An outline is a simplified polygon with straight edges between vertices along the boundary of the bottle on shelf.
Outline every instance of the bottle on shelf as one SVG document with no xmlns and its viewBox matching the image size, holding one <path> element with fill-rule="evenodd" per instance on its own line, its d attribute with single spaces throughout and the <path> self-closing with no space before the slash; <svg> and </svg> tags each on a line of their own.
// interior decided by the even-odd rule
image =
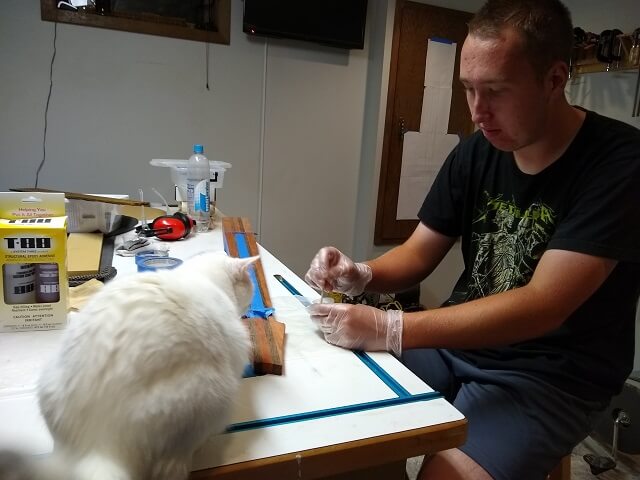
<svg viewBox="0 0 640 480">
<path fill-rule="evenodd" d="M 195 144 L 193 148 L 193 155 L 188 159 L 187 170 L 187 191 L 188 213 L 191 218 L 195 220 L 196 224 L 195 228 L 196 232 L 205 232 L 209 230 L 210 216 L 210 166 L 209 161 L 203 153 L 203 146 L 199 144 Z"/>
</svg>

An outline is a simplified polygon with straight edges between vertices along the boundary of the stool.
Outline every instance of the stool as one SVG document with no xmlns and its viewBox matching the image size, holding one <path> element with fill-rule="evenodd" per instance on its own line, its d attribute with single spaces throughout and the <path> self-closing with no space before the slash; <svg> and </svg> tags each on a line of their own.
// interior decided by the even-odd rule
<svg viewBox="0 0 640 480">
<path fill-rule="evenodd" d="M 571 454 L 570 454 L 562 458 L 561 462 L 551 471 L 547 477 L 547 480 L 570 480 L 571 476 Z"/>
</svg>

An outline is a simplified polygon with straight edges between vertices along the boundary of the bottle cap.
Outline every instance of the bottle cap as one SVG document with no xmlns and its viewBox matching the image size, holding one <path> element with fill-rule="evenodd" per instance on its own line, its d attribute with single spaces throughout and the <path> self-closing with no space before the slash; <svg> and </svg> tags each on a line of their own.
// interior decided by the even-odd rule
<svg viewBox="0 0 640 480">
<path fill-rule="evenodd" d="M 204 149 L 203 150 L 203 146 L 199 144 L 194 144 L 193 148 L 193 152 L 197 154 L 202 154 Z"/>
</svg>

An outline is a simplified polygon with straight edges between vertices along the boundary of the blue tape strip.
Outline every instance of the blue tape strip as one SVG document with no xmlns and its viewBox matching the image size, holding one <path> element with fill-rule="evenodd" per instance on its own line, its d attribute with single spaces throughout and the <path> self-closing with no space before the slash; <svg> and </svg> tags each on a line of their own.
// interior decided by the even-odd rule
<svg viewBox="0 0 640 480">
<path fill-rule="evenodd" d="M 360 351 L 354 351 L 353 353 L 366 365 L 395 393 L 401 398 L 411 397 L 411 394 L 387 372 L 369 356 L 366 352 Z"/>
<path fill-rule="evenodd" d="M 440 43 L 451 44 L 455 43 L 453 41 L 442 37 L 430 37 L 432 38 L 428 38 L 432 41 L 438 42 Z"/>
<path fill-rule="evenodd" d="M 226 430 L 229 433 L 291 423 L 301 421 L 310 420 L 351 413 L 397 405 L 430 400 L 443 397 L 439 392 L 434 391 L 400 398 L 394 398 L 356 404 L 312 411 L 295 414 L 236 423 L 228 426 Z"/>
<path fill-rule="evenodd" d="M 298 290 L 279 274 L 274 274 L 274 276 L 288 291 L 294 295 L 298 296 L 302 296 Z"/>
<path fill-rule="evenodd" d="M 248 310 L 245 315 L 250 318 L 255 317 L 266 319 L 274 313 L 274 309 L 270 307 L 266 307 L 260 291 L 255 271 L 255 269 L 250 269 L 250 274 L 254 287 L 252 300 Z M 249 251 L 244 233 L 233 233 L 238 251 L 238 253 L 240 258 L 246 258 L 252 256 Z"/>
<path fill-rule="evenodd" d="M 246 365 L 243 374 L 243 378 L 255 377 L 256 375 L 255 370 L 253 364 L 252 365 L 251 363 Z"/>
<path fill-rule="evenodd" d="M 300 303 L 306 307 L 311 305 L 309 299 L 300 294 L 300 292 L 291 285 L 288 281 L 278 274 L 274 274 L 274 276 L 289 292 L 293 294 Z"/>
<path fill-rule="evenodd" d="M 136 256 L 135 261 L 138 272 L 154 271 L 170 269 L 176 268 L 184 262 L 180 259 L 171 257 L 154 255 L 139 256 L 141 257 Z"/>
</svg>

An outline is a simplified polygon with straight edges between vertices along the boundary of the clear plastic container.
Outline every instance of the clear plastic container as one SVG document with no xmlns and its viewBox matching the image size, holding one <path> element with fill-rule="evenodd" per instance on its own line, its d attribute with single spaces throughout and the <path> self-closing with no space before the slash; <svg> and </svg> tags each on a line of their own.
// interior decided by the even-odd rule
<svg viewBox="0 0 640 480">
<path fill-rule="evenodd" d="M 187 212 L 186 206 L 187 198 L 187 164 L 188 160 L 184 159 L 151 159 L 150 164 L 154 166 L 165 167 L 169 167 L 171 171 L 171 180 L 175 187 L 175 200 L 182 205 L 184 202 L 184 208 L 180 207 L 182 211 Z M 223 161 L 209 160 L 210 170 L 210 193 L 212 200 L 215 198 L 215 189 L 219 189 L 223 186 L 224 176 L 227 169 L 231 168 L 231 164 Z"/>
<path fill-rule="evenodd" d="M 209 161 L 203 152 L 203 146 L 199 144 L 195 144 L 193 148 L 193 153 L 187 163 L 187 203 L 189 216 L 196 221 L 196 232 L 205 232 L 209 230 L 210 216 L 210 168 Z"/>
</svg>

